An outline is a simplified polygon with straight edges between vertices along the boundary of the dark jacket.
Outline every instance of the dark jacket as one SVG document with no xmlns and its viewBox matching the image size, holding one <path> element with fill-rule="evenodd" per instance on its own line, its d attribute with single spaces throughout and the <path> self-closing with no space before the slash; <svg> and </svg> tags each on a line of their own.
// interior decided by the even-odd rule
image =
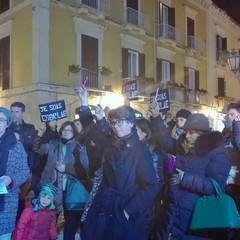
<svg viewBox="0 0 240 240">
<path fill-rule="evenodd" d="M 23 120 L 22 123 L 18 125 L 14 123 L 11 124 L 10 127 L 13 131 L 18 133 L 20 137 L 20 141 L 22 144 L 27 154 L 28 161 L 28 165 L 31 171 L 34 167 L 35 159 L 35 154 L 33 150 L 32 151 L 34 136 L 36 135 L 36 131 L 34 125 L 26 123 Z"/>
<path fill-rule="evenodd" d="M 106 149 L 103 153 L 103 178 L 83 226 L 81 236 L 83 240 L 100 240 L 111 239 L 118 240 L 122 239 L 129 240 L 135 239 L 142 240 L 148 239 L 148 232 L 151 222 L 151 212 L 153 204 L 158 188 L 157 180 L 149 150 L 145 143 L 140 141 L 135 130 L 131 134 L 124 138 L 120 139 L 110 139 L 93 123 L 90 110 L 81 112 L 81 119 L 84 129 L 91 135 L 96 138 L 92 140 L 97 144 L 105 143 L 102 147 Z M 124 209 L 130 217 L 128 221 L 124 214 Z"/>
<path fill-rule="evenodd" d="M 214 178 L 218 182 L 222 189 L 224 191 L 230 168 L 229 158 L 226 149 L 224 148 L 222 136 L 220 132 L 212 132 L 204 134 L 198 137 L 198 138 L 193 149 L 192 147 L 186 155 L 181 145 L 186 135 L 182 135 L 178 140 L 174 140 L 169 134 L 166 134 L 166 130 L 163 124 L 161 117 L 158 117 L 150 120 L 158 141 L 164 149 L 176 156 L 175 166 L 185 172 L 182 181 L 178 184 L 169 186 L 167 194 L 168 199 L 165 201 L 163 221 L 160 231 L 161 239 L 168 239 L 169 233 L 172 233 L 172 239 L 180 239 L 182 240 L 188 237 L 187 239 L 198 239 L 198 237 L 188 235 L 188 226 L 190 222 L 194 205 L 197 199 L 203 195 L 212 194 L 215 192 L 212 184 L 210 178 Z"/>
</svg>

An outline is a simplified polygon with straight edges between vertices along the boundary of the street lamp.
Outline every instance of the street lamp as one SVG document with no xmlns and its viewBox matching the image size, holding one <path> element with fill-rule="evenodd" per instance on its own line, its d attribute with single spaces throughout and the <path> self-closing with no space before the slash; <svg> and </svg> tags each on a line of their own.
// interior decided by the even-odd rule
<svg viewBox="0 0 240 240">
<path fill-rule="evenodd" d="M 239 80 L 240 80 L 240 71 L 239 73 L 240 65 L 240 56 L 238 52 L 234 49 L 233 50 L 232 48 L 229 56 L 227 60 L 231 71 L 232 71 L 235 77 Z"/>
</svg>

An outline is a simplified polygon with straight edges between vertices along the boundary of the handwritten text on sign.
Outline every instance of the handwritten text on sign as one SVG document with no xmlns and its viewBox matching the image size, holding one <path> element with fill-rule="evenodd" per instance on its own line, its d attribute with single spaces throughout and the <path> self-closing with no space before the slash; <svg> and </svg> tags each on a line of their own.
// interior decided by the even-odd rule
<svg viewBox="0 0 240 240">
<path fill-rule="evenodd" d="M 40 112 L 41 116 L 41 121 L 44 122 L 51 121 L 59 119 L 66 118 L 67 117 L 67 113 L 64 100 L 59 101 L 44 104 L 40 104 L 39 107 Z"/>
<path fill-rule="evenodd" d="M 132 100 L 137 100 L 138 98 L 137 83 L 134 79 L 133 81 L 130 81 L 124 84 L 122 88 L 122 93 L 127 99 Z"/>
<path fill-rule="evenodd" d="M 150 96 L 150 102 L 155 101 L 155 96 L 156 98 L 157 103 L 158 102 L 160 110 L 160 112 L 162 111 L 166 111 L 170 110 L 169 97 L 169 90 L 167 89 L 161 89 L 163 90 L 159 90 L 157 96 L 156 96 L 156 92 L 151 93 Z"/>
</svg>

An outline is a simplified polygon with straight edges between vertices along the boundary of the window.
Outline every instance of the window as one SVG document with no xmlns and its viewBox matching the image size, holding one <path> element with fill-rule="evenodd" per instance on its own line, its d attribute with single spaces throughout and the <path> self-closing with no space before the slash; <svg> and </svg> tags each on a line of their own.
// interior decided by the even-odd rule
<svg viewBox="0 0 240 240">
<path fill-rule="evenodd" d="M 98 39 L 93 37 L 92 37 L 82 34 L 82 52 L 81 61 L 82 65 L 81 66 L 82 70 L 81 75 L 82 73 L 82 81 L 86 81 L 84 80 L 88 77 L 87 86 L 90 87 L 98 88 L 98 65 L 99 67 L 98 60 Z"/>
<path fill-rule="evenodd" d="M 163 60 L 162 61 L 162 82 L 165 83 L 171 80 L 170 77 L 170 62 Z"/>
<path fill-rule="evenodd" d="M 10 2 L 9 4 L 10 0 L 0 0 L 0 14 L 8 10 L 9 8 Z"/>
<path fill-rule="evenodd" d="M 10 36 L 7 36 L 7 37 L 0 39 L 0 89 L 5 90 L 10 88 Z"/>
<path fill-rule="evenodd" d="M 159 13 L 158 20 L 160 24 L 164 24 L 169 25 L 173 27 L 175 27 L 175 9 L 165 5 L 163 3 L 159 2 Z"/>
<path fill-rule="evenodd" d="M 188 102 L 192 103 L 196 103 L 198 102 L 197 97 L 195 91 L 199 89 L 199 71 L 195 70 L 196 69 L 188 68 L 186 66 L 185 71 L 185 87 L 186 85 L 189 89 L 189 92 L 186 88 L 185 95 L 185 101 Z"/>
<path fill-rule="evenodd" d="M 139 63 L 138 52 L 137 52 L 130 50 L 128 52 L 128 77 L 130 77 L 130 79 L 134 79 L 135 77 L 139 75 L 139 69 L 138 67 Z"/>
<path fill-rule="evenodd" d="M 122 48 L 122 78 L 130 80 L 135 78 L 137 76 L 145 77 L 145 55 L 142 53 L 132 50 L 133 49 Z"/>
<path fill-rule="evenodd" d="M 227 38 L 223 38 L 218 35 L 216 37 L 216 60 L 218 61 L 224 58 L 224 53 L 226 56 L 227 50 Z"/>
<path fill-rule="evenodd" d="M 175 64 L 169 61 L 161 59 L 157 59 L 157 80 L 163 83 L 168 83 L 166 82 L 170 81 L 174 82 L 175 80 Z"/>
</svg>

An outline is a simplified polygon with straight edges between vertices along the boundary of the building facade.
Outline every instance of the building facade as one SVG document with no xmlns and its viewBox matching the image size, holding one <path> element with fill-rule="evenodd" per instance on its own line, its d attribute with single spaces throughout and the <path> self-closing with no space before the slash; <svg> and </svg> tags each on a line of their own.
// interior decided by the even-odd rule
<svg viewBox="0 0 240 240">
<path fill-rule="evenodd" d="M 76 111 L 79 105 L 79 101 L 75 91 L 81 83 L 86 82 L 90 95 L 90 105 L 96 105 L 100 103 L 105 106 L 115 107 L 123 103 L 121 92 L 122 85 L 128 81 L 137 80 L 139 99 L 131 102 L 131 106 L 145 114 L 148 106 L 150 93 L 158 88 L 169 88 L 170 100 L 170 117 L 183 107 L 196 112 L 212 111 L 221 112 L 228 101 L 239 98 L 239 81 L 234 78 L 227 65 L 226 60 L 227 52 L 232 48 L 239 48 L 238 41 L 240 34 L 239 26 L 209 0 L 62 0 L 2 0 L 0 8 L 0 105 L 7 107 L 14 101 L 23 101 L 27 107 L 25 120 L 38 125 L 40 119 L 38 105 L 64 99 L 70 120 L 74 119 Z"/>
</svg>

